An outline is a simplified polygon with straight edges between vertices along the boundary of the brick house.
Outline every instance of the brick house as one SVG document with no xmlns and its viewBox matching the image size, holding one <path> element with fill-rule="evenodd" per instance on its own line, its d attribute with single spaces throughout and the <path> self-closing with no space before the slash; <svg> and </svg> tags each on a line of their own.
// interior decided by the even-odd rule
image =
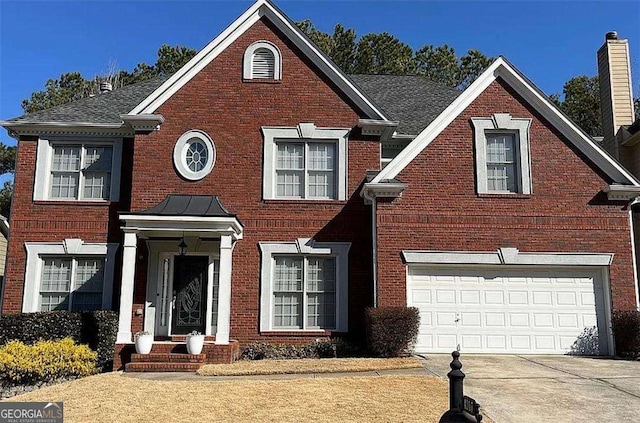
<svg viewBox="0 0 640 423">
<path fill-rule="evenodd" d="M 112 308 L 120 312 L 115 368 L 129 357 L 133 334 L 141 329 L 154 333 L 158 352 L 194 329 L 209 335 L 208 361 L 225 361 L 251 341 L 304 343 L 331 335 L 361 336 L 365 307 L 416 305 L 422 313 L 418 352 L 449 352 L 459 344 L 464 352 L 529 353 L 585 352 L 612 355 L 611 310 L 636 309 L 638 302 L 629 201 L 640 194 L 640 183 L 549 102 L 539 90 L 504 58 L 499 58 L 462 94 L 416 76 L 345 75 L 269 1 L 259 0 L 172 77 L 158 78 L 1 123 L 19 142 L 3 313 L 46 310 Z"/>
</svg>

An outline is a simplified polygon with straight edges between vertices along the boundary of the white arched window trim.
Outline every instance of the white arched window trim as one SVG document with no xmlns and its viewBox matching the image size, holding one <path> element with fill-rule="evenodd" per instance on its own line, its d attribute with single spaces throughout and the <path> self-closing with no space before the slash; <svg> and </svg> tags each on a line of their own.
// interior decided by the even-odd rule
<svg viewBox="0 0 640 423">
<path fill-rule="evenodd" d="M 259 49 L 267 49 L 274 55 L 274 80 L 280 80 L 281 76 L 282 62 L 280 50 L 272 43 L 265 41 L 257 41 L 252 44 L 245 50 L 243 62 L 243 79 L 258 79 L 253 77 L 253 72 L 252 65 L 254 53 Z"/>
<path fill-rule="evenodd" d="M 186 179 L 192 181 L 196 181 L 201 179 L 208 175 L 212 170 L 215 164 L 216 156 L 216 151 L 213 141 L 208 134 L 200 130 L 190 130 L 183 134 L 176 143 L 173 154 L 174 165 L 179 174 Z M 192 140 L 200 142 L 205 148 L 207 152 L 207 159 L 203 168 L 198 171 L 191 170 L 188 166 L 186 155 Z"/>
</svg>

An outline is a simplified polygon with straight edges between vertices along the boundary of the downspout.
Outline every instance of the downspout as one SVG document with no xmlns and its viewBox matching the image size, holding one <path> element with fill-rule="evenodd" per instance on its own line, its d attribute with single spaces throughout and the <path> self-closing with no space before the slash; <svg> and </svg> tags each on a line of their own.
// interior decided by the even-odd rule
<svg viewBox="0 0 640 423">
<path fill-rule="evenodd" d="M 371 194 L 369 190 L 365 188 L 362 192 L 364 198 L 370 202 L 372 209 L 371 229 L 372 237 L 372 265 L 373 287 L 373 307 L 377 308 L 378 299 L 377 254 L 377 205 L 375 196 Z"/>
<path fill-rule="evenodd" d="M 640 204 L 640 196 L 633 199 L 629 204 L 629 219 L 631 240 L 632 258 L 634 278 L 634 283 L 636 298 L 636 310 L 640 310 L 640 296 L 638 283 L 637 262 L 637 258 L 635 240 L 635 231 L 633 219 L 633 206 L 639 204 Z"/>
</svg>

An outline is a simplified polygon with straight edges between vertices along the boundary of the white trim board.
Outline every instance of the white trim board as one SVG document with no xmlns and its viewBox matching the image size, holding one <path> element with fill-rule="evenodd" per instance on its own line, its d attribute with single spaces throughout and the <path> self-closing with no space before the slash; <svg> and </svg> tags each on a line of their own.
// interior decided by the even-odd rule
<svg viewBox="0 0 640 423">
<path fill-rule="evenodd" d="M 598 167 L 614 181 L 623 184 L 640 186 L 640 182 L 610 156 L 574 123 L 554 106 L 529 80 L 524 78 L 504 57 L 500 57 L 487 69 L 399 154 L 370 182 L 376 183 L 395 178 L 416 157 L 493 82 L 500 77 L 530 104 Z"/>
<path fill-rule="evenodd" d="M 382 111 L 353 84 L 346 75 L 297 28 L 293 22 L 268 0 L 257 0 L 254 4 L 186 64 L 145 99 L 129 112 L 129 115 L 149 114 L 153 113 L 165 102 L 252 26 L 264 16 L 272 23 L 297 47 L 341 90 L 370 118 L 375 119 L 389 120 Z"/>
<path fill-rule="evenodd" d="M 521 252 L 516 248 L 503 247 L 493 252 L 434 251 L 403 250 L 401 254 L 405 264 L 411 265 L 415 264 L 448 265 L 452 264 L 459 265 L 508 265 L 563 266 L 610 266 L 613 260 L 613 254 L 607 253 L 541 252 Z"/>
</svg>

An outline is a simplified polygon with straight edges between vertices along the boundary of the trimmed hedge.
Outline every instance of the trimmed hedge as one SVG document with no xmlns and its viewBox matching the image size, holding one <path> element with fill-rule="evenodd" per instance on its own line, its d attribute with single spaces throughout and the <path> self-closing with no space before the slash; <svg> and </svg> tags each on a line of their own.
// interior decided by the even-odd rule
<svg viewBox="0 0 640 423">
<path fill-rule="evenodd" d="M 640 312 L 636 311 L 614 311 L 612 315 L 612 328 L 614 336 L 616 350 L 616 354 L 621 357 L 632 358 L 640 357 Z"/>
<path fill-rule="evenodd" d="M 334 340 L 316 341 L 309 344 L 300 346 L 281 344 L 272 344 L 261 342 L 253 342 L 243 349 L 240 358 L 242 360 L 283 359 L 325 358 L 331 358 L 354 357 L 363 355 L 362 349 L 356 345 L 338 338 Z"/>
<path fill-rule="evenodd" d="M 28 344 L 33 344 L 41 340 L 60 340 L 66 338 L 70 338 L 78 344 L 86 344 L 93 350 L 97 352 L 97 362 L 98 368 L 104 371 L 112 370 L 113 356 L 118 324 L 118 314 L 113 311 L 100 310 L 91 312 L 78 312 L 60 311 L 13 314 L 7 314 L 0 316 L 0 345 L 16 340 Z"/>
<path fill-rule="evenodd" d="M 414 307 L 379 307 L 366 309 L 366 321 L 367 347 L 372 355 L 382 357 L 396 357 L 410 351 L 417 338 L 420 318 L 418 309 Z"/>
<path fill-rule="evenodd" d="M 57 341 L 41 340 L 31 345 L 27 345 L 19 341 L 10 341 L 0 348 L 0 378 L 4 383 L 15 384 L 32 384 L 40 382 L 86 376 L 96 373 L 98 369 L 96 365 L 97 353 L 93 351 L 86 345 L 78 345 L 70 338 L 65 338 Z"/>
</svg>

